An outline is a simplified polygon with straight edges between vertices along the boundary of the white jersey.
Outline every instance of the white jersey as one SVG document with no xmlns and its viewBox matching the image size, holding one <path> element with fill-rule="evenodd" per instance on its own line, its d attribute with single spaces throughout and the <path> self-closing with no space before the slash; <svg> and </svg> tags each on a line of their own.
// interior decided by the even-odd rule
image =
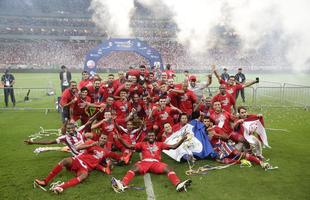
<svg viewBox="0 0 310 200">
<path fill-rule="evenodd" d="M 192 87 L 189 82 L 188 86 L 188 90 L 189 90 L 193 91 L 196 95 L 198 99 L 201 99 L 204 93 L 204 89 L 205 89 L 207 84 L 206 82 L 198 83 L 196 81 L 195 87 Z"/>
<path fill-rule="evenodd" d="M 78 151 L 76 148 L 79 144 L 83 144 L 84 142 L 82 134 L 79 132 L 75 132 L 75 134 L 73 135 L 67 134 L 60 136 L 56 139 L 56 141 L 59 145 L 59 143 L 63 143 L 67 145 L 70 149 L 73 156 L 76 156 L 83 152 L 82 151 Z"/>
</svg>

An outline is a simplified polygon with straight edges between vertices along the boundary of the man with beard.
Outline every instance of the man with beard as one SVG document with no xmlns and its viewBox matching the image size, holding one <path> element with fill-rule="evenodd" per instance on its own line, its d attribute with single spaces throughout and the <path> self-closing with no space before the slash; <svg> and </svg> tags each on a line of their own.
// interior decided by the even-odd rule
<svg viewBox="0 0 310 200">
<path fill-rule="evenodd" d="M 192 180 L 186 180 L 182 182 L 177 176 L 175 172 L 170 169 L 166 163 L 161 162 L 161 154 L 162 150 L 177 149 L 187 138 L 187 134 L 185 134 L 178 143 L 171 145 L 166 144 L 162 142 L 155 142 L 155 134 L 152 130 L 147 133 L 147 141 L 138 143 L 134 145 L 130 145 L 125 142 L 122 138 L 117 135 L 116 134 L 116 138 L 125 146 L 130 149 L 134 150 L 141 151 L 142 157 L 141 161 L 137 162 L 132 168 L 132 169 L 128 171 L 121 181 L 113 177 L 111 181 L 112 181 L 112 187 L 116 193 L 124 192 L 129 183 L 134 177 L 136 173 L 143 174 L 150 172 L 157 174 L 163 174 L 163 173 L 167 174 L 168 178 L 176 188 L 177 192 L 187 191 L 187 187 L 191 185 Z"/>
</svg>

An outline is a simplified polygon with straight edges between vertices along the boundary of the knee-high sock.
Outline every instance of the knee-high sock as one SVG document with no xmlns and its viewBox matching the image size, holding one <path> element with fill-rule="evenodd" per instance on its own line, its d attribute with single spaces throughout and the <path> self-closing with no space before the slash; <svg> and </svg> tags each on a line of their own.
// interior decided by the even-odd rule
<svg viewBox="0 0 310 200">
<path fill-rule="evenodd" d="M 63 167 L 63 165 L 59 163 L 52 169 L 52 170 L 44 180 L 46 184 L 56 176 L 56 175 L 62 171 Z"/>
<path fill-rule="evenodd" d="M 174 171 L 172 171 L 167 174 L 168 178 L 174 186 L 175 186 L 181 182 L 180 180 Z"/>
<path fill-rule="evenodd" d="M 129 182 L 134 178 L 135 174 L 135 172 L 131 170 L 129 170 L 123 178 L 122 182 L 123 182 L 124 185 L 128 185 Z"/>
<path fill-rule="evenodd" d="M 76 178 L 73 178 L 66 182 L 59 187 L 63 187 L 61 188 L 65 189 L 69 187 L 71 187 L 81 182 L 79 178 L 78 177 L 74 177 Z"/>
<path fill-rule="evenodd" d="M 248 154 L 246 154 L 246 159 L 257 164 L 260 164 L 261 161 L 256 157 L 252 155 Z"/>
</svg>

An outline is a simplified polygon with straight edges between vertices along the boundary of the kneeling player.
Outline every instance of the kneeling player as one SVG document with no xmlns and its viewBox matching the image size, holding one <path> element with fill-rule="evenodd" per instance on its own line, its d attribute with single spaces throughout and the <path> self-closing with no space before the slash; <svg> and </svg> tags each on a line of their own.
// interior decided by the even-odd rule
<svg viewBox="0 0 310 200">
<path fill-rule="evenodd" d="M 143 174 L 150 172 L 157 174 L 165 173 L 168 177 L 172 184 L 176 186 L 176 191 L 186 191 L 186 188 L 190 186 L 192 181 L 190 180 L 186 180 L 182 182 L 180 180 L 177 176 L 175 172 L 170 169 L 166 163 L 161 162 L 161 154 L 162 150 L 176 149 L 186 140 L 187 136 L 186 133 L 179 142 L 173 145 L 169 145 L 162 142 L 155 142 L 155 133 L 151 130 L 147 135 L 147 141 L 145 142 L 136 143 L 135 145 L 130 145 L 125 142 L 122 138 L 117 135 L 116 138 L 125 146 L 130 149 L 134 150 L 141 151 L 142 155 L 142 160 L 136 163 L 131 170 L 129 170 L 123 178 L 122 181 L 118 180 L 113 177 L 112 180 L 112 187 L 115 192 L 124 192 L 124 191 L 129 183 L 134 177 L 136 173 Z"/>
</svg>

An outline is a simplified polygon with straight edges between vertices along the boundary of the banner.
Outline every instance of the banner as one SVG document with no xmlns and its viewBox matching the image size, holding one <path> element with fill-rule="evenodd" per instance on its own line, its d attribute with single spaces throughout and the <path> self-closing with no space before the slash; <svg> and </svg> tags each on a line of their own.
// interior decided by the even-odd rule
<svg viewBox="0 0 310 200">
<path fill-rule="evenodd" d="M 127 51 L 134 52 L 140 55 L 148 60 L 151 67 L 154 66 L 160 66 L 161 70 L 163 67 L 161 55 L 157 50 L 151 47 L 146 43 L 138 39 L 134 38 L 135 39 L 123 38 L 111 38 L 109 39 L 104 41 L 99 45 L 93 49 L 88 52 L 86 56 L 84 66 L 84 70 L 90 72 L 90 74 L 94 74 L 96 72 L 97 68 L 97 63 L 102 57 L 106 56 L 112 52 L 115 51 Z"/>
</svg>

